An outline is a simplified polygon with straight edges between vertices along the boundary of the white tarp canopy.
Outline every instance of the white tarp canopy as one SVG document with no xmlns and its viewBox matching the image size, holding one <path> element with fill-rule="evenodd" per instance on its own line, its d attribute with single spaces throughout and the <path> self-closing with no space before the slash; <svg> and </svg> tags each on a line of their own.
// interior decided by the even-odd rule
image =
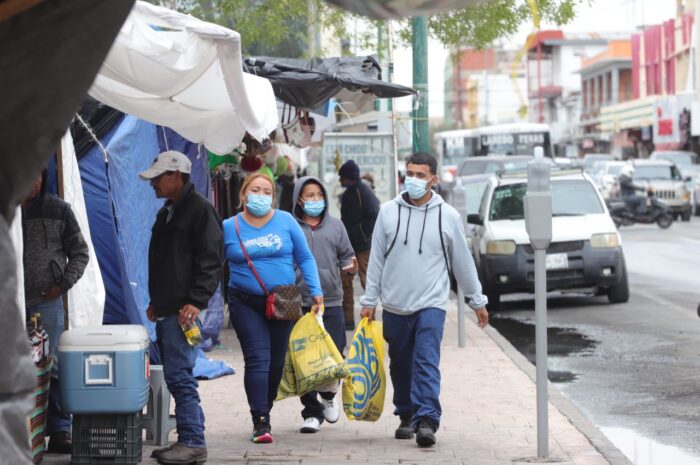
<svg viewBox="0 0 700 465">
<path fill-rule="evenodd" d="M 271 84 L 267 79 L 243 73 L 240 36 L 237 32 L 161 7 L 138 0 L 123 26 L 89 93 L 93 97 L 107 105 L 150 122 L 171 128 L 193 142 L 201 143 L 214 153 L 227 154 L 240 144 L 246 131 L 260 141 L 278 127 L 277 106 Z"/>
</svg>

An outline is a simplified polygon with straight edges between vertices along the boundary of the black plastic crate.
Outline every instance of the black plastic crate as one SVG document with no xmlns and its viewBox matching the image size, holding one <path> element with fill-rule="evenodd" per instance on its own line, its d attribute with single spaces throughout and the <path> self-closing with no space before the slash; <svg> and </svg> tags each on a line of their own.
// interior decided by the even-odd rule
<svg viewBox="0 0 700 465">
<path fill-rule="evenodd" d="M 140 411 L 130 414 L 86 414 L 73 416 L 73 427 L 72 440 L 73 444 L 72 465 L 90 465 L 99 464 L 122 465 L 136 465 L 142 460 L 142 415 Z"/>
</svg>

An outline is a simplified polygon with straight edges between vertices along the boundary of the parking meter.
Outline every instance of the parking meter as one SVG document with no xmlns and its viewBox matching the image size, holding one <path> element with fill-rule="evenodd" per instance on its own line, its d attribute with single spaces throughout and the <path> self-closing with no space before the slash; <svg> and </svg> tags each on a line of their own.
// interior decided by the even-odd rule
<svg viewBox="0 0 700 465">
<path fill-rule="evenodd" d="M 535 255 L 535 315 L 536 337 L 536 368 L 537 414 L 538 457 L 548 458 L 548 405 L 547 384 L 548 374 L 547 351 L 547 282 L 546 251 L 550 244 L 552 237 L 552 211 L 551 180 L 550 164 L 544 160 L 542 147 L 535 147 L 535 160 L 528 163 L 528 182 L 527 191 L 524 201 L 526 230 L 529 236 Z"/>
<path fill-rule="evenodd" d="M 551 169 L 550 164 L 544 160 L 542 147 L 535 147 L 535 160 L 528 163 L 528 178 L 527 193 L 524 200 L 526 229 L 532 245 L 535 250 L 546 250 L 552 239 L 552 202 L 550 185 Z"/>
</svg>

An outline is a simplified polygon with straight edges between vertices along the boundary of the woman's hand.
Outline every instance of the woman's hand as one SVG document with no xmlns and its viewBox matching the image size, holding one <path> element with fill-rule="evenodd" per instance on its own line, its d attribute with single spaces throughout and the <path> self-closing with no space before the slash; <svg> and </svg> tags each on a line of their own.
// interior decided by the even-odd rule
<svg viewBox="0 0 700 465">
<path fill-rule="evenodd" d="M 313 304 L 310 311 L 316 314 L 324 308 L 324 301 L 323 296 L 317 296 L 313 297 Z"/>
</svg>

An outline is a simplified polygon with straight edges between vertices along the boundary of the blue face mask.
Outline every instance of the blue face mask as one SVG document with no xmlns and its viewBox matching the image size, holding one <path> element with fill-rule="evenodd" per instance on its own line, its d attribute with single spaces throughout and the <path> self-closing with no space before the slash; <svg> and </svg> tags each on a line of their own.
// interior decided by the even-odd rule
<svg viewBox="0 0 700 465">
<path fill-rule="evenodd" d="M 314 218 L 320 216 L 323 212 L 325 208 L 325 200 L 319 200 L 317 201 L 304 201 L 303 210 L 309 216 Z"/>
<path fill-rule="evenodd" d="M 416 200 L 422 198 L 426 194 L 427 190 L 427 181 L 413 177 L 405 177 L 404 185 L 411 199 Z"/>
<path fill-rule="evenodd" d="M 270 212 L 272 205 L 272 198 L 271 196 L 256 194 L 248 194 L 247 197 L 246 209 L 253 215 L 259 217 L 265 216 L 266 214 Z"/>
</svg>

